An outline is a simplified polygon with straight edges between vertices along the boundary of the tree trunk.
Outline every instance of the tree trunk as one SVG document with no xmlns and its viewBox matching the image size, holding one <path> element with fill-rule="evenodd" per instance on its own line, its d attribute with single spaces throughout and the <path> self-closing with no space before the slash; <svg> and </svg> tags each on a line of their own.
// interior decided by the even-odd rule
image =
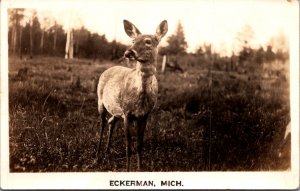
<svg viewBox="0 0 300 191">
<path fill-rule="evenodd" d="M 57 25 L 55 21 L 55 29 L 54 36 L 53 49 L 53 55 L 56 55 L 56 48 L 57 34 Z"/>
<path fill-rule="evenodd" d="M 14 55 L 16 52 L 17 38 L 17 21 L 14 22 L 16 22 L 14 26 L 13 25 L 12 40 L 12 51 Z"/>
<path fill-rule="evenodd" d="M 78 59 L 79 57 L 78 49 L 79 47 L 79 41 L 80 35 L 80 31 L 77 31 L 76 39 L 76 43 L 75 48 L 76 46 L 75 50 L 75 54 Z"/>
<path fill-rule="evenodd" d="M 166 72 L 165 71 L 166 64 L 167 58 L 166 60 L 166 55 L 163 56 L 162 67 L 162 73 Z"/>
<path fill-rule="evenodd" d="M 68 30 L 67 33 L 67 37 L 65 49 L 65 59 L 68 59 L 69 58 L 69 54 L 70 40 L 70 30 Z"/>
<path fill-rule="evenodd" d="M 40 46 L 41 54 L 43 54 L 44 40 L 44 32 L 45 32 L 42 28 L 42 33 Z"/>
<path fill-rule="evenodd" d="M 9 40 L 9 49 L 10 53 L 13 53 L 13 49 L 14 37 L 14 26 L 12 26 L 11 31 L 10 37 Z"/>
<path fill-rule="evenodd" d="M 71 29 L 70 28 L 67 32 L 67 38 L 65 52 L 65 59 L 73 59 L 73 30 Z"/>
<path fill-rule="evenodd" d="M 20 25 L 19 38 L 19 54 L 21 60 L 22 58 L 22 28 Z"/>
<path fill-rule="evenodd" d="M 31 20 L 30 29 L 30 58 L 34 57 L 33 56 L 33 24 Z"/>
<path fill-rule="evenodd" d="M 70 37 L 69 52 L 69 59 L 73 59 L 74 52 L 73 43 L 74 45 L 73 34 L 73 30 L 71 30 L 70 33 Z"/>
</svg>

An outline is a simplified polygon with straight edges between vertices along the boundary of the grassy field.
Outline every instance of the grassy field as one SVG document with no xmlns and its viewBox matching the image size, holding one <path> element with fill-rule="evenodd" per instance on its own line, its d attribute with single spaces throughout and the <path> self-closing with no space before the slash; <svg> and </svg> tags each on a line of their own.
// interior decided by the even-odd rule
<svg viewBox="0 0 300 191">
<path fill-rule="evenodd" d="M 196 66 L 183 66 L 185 74 L 175 73 L 157 74 L 159 85 L 159 96 L 158 105 L 148 122 L 147 128 L 145 132 L 143 166 L 143 171 L 196 171 L 283 170 L 290 167 L 290 138 L 284 143 L 283 138 L 286 125 L 290 122 L 289 88 L 289 77 L 277 73 L 268 64 L 266 68 L 247 74 L 219 71 L 208 71 L 206 67 Z M 103 161 L 95 164 L 95 156 L 99 135 L 99 118 L 97 110 L 96 84 L 99 77 L 104 70 L 115 64 L 108 62 L 101 63 L 88 60 L 66 60 L 59 58 L 36 58 L 28 60 L 22 60 L 15 58 L 9 58 L 9 133 L 10 171 L 15 172 L 60 172 L 69 171 L 73 172 L 92 171 L 126 171 L 126 162 L 124 136 L 121 123 L 113 135 L 112 153 L 109 157 L 103 155 Z M 136 158 L 133 154 L 131 167 L 136 168 Z M 106 143 L 106 129 L 104 139 Z"/>
</svg>

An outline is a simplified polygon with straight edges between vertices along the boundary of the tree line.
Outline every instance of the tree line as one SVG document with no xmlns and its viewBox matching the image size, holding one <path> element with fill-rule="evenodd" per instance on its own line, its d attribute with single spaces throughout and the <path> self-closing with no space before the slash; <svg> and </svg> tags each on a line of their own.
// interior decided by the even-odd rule
<svg viewBox="0 0 300 191">
<path fill-rule="evenodd" d="M 236 35 L 236 43 L 238 47 L 238 50 L 229 56 L 221 56 L 221 54 L 213 50 L 213 45 L 208 43 L 204 43 L 197 48 L 194 53 L 187 53 L 187 49 L 188 45 L 185 39 L 184 30 L 182 25 L 179 21 L 176 31 L 167 39 L 168 45 L 159 50 L 160 55 L 168 55 L 170 62 L 177 65 L 196 66 L 217 70 L 236 71 L 254 71 L 262 67 L 263 63 L 271 63 L 276 60 L 284 64 L 289 58 L 288 40 L 282 32 L 277 36 L 271 38 L 264 48 L 262 45 L 255 48 L 251 43 L 254 39 L 254 33 L 250 25 L 245 25 Z"/>
<path fill-rule="evenodd" d="M 46 28 L 41 26 L 41 24 L 34 10 L 29 20 L 24 23 L 25 15 L 24 16 L 25 9 L 8 9 L 9 17 L 8 44 L 10 54 L 18 55 L 21 59 L 23 55 L 29 55 L 31 59 L 35 55 L 42 55 L 63 57 L 65 54 L 65 50 L 67 38 L 67 32 L 62 28 L 64 27 L 55 21 L 50 27 Z M 72 43 L 74 51 L 74 57 L 79 58 L 101 59 L 112 60 L 122 57 L 125 50 L 126 50 L 127 46 L 115 40 L 109 42 L 105 36 L 106 35 L 100 35 L 96 33 L 92 33 L 82 26 L 80 29 L 72 29 L 73 36 Z"/>
<path fill-rule="evenodd" d="M 71 41 L 70 45 L 72 53 L 72 57 L 78 58 L 82 58 L 106 60 L 115 60 L 121 58 L 127 47 L 127 46 L 115 40 L 109 42 L 105 35 L 100 35 L 96 33 L 92 33 L 87 29 L 83 27 L 76 29 L 72 29 L 69 31 L 65 31 L 62 25 L 58 24 L 54 19 L 51 23 L 49 17 L 38 18 L 36 10 L 30 10 L 30 16 L 26 15 L 26 9 L 8 9 L 9 21 L 8 39 L 9 49 L 9 54 L 18 55 L 22 58 L 23 55 L 29 55 L 31 59 L 35 55 L 53 56 L 64 57 L 66 54 L 66 42 Z M 284 36 L 272 39 L 266 48 L 261 47 L 257 48 L 250 47 L 250 43 L 254 36 L 254 32 L 250 26 L 245 26 L 237 35 L 236 40 L 240 46 L 240 50 L 230 56 L 220 56 L 220 54 L 212 51 L 212 44 L 203 44 L 193 53 L 187 53 L 187 49 L 188 45 L 185 39 L 184 29 L 182 24 L 178 22 L 175 32 L 167 38 L 167 46 L 159 48 L 159 55 L 167 55 L 176 59 L 183 56 L 195 56 L 203 63 L 210 62 L 212 58 L 217 63 L 222 63 L 230 61 L 237 60 L 241 66 L 245 63 L 250 62 L 259 64 L 277 59 L 282 60 L 288 59 L 288 50 L 280 49 L 274 51 L 273 44 L 279 42 L 286 45 L 287 41 Z"/>
</svg>

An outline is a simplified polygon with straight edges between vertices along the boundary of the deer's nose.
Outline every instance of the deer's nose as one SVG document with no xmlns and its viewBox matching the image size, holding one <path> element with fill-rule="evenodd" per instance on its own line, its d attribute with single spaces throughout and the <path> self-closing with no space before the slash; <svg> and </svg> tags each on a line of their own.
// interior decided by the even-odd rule
<svg viewBox="0 0 300 191">
<path fill-rule="evenodd" d="M 126 50 L 124 54 L 125 57 L 131 59 L 136 59 L 137 57 L 137 55 L 136 51 L 132 50 L 134 49 L 128 49 L 130 50 Z"/>
</svg>

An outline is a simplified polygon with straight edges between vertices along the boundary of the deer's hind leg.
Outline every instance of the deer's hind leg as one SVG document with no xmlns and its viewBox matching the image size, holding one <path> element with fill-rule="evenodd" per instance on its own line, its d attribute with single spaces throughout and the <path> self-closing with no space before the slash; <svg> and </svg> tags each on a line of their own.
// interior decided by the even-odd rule
<svg viewBox="0 0 300 191">
<path fill-rule="evenodd" d="M 108 153 L 111 145 L 111 140 L 112 136 L 116 123 L 118 120 L 118 118 L 113 116 L 108 120 L 109 127 L 108 140 L 106 148 L 106 151 L 104 152 Z"/>
<path fill-rule="evenodd" d="M 103 133 L 106 123 L 107 123 L 106 118 L 107 113 L 108 113 L 106 109 L 102 103 L 99 103 L 98 105 L 98 109 L 100 117 L 100 136 L 98 146 L 96 157 L 97 157 L 99 161 L 99 156 L 101 149 L 101 145 L 102 141 Z"/>
</svg>

